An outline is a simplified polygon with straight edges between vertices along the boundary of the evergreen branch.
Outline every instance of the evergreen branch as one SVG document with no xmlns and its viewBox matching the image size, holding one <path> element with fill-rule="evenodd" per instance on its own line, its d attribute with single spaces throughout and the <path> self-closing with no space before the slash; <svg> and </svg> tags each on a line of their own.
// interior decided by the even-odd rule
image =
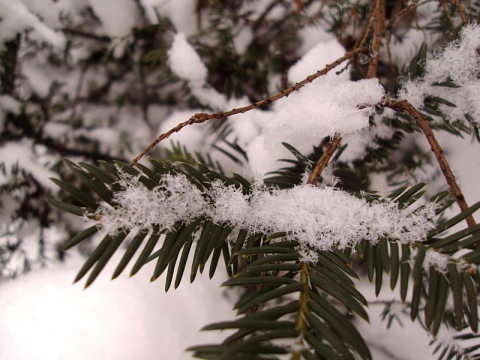
<svg viewBox="0 0 480 360">
<path fill-rule="evenodd" d="M 247 112 L 255 109 L 264 107 L 278 100 L 288 96 L 318 78 L 324 75 L 337 66 L 345 61 L 353 58 L 360 53 L 368 52 L 368 49 L 364 47 L 359 47 L 349 52 L 329 65 L 304 79 L 293 86 L 282 91 L 274 95 L 259 101 L 243 107 L 237 108 L 227 111 L 208 114 L 209 113 L 199 113 L 195 114 L 188 120 L 179 124 L 165 133 L 162 134 L 158 137 L 135 158 L 131 161 L 130 165 L 133 166 L 146 154 L 153 149 L 156 145 L 176 132 L 178 132 L 185 127 L 190 125 L 202 123 L 210 120 L 221 119 L 234 115 Z"/>
<path fill-rule="evenodd" d="M 462 192 L 459 187 L 443 152 L 424 116 L 409 103 L 408 101 L 404 100 L 399 101 L 386 98 L 384 102 L 385 105 L 390 108 L 397 111 L 405 111 L 413 117 L 424 133 L 438 162 L 446 180 L 451 189 L 459 206 L 462 211 L 466 211 L 469 207 Z M 472 214 L 465 219 L 469 227 L 475 226 L 475 221 Z"/>
</svg>

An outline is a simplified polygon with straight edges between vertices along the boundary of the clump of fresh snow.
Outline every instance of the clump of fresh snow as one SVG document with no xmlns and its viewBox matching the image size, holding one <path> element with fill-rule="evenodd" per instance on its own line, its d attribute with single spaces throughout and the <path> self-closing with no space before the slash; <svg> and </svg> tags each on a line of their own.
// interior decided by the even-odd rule
<svg viewBox="0 0 480 360">
<path fill-rule="evenodd" d="M 298 186 L 287 190 L 269 190 L 259 184 L 254 184 L 251 195 L 245 195 L 238 189 L 233 186 L 226 186 L 218 181 L 212 183 L 212 187 L 202 194 L 198 188 L 190 183 L 185 175 L 165 175 L 157 188 L 149 190 L 135 178 L 128 176 L 119 181 L 125 190 L 114 195 L 115 207 L 104 205 L 97 212 L 102 227 L 111 233 L 124 229 L 133 229 L 140 228 L 152 230 L 155 224 L 163 228 L 171 228 L 178 220 L 188 223 L 195 219 L 203 216 L 219 224 L 228 225 L 248 230 L 252 234 L 258 233 L 271 234 L 285 231 L 288 237 L 296 238 L 300 245 L 299 250 L 307 261 L 316 261 L 312 256 L 306 256 L 312 250 L 331 250 L 336 247 L 341 248 L 353 247 L 363 239 L 375 244 L 383 237 L 403 243 L 424 241 L 429 230 L 433 229 L 434 204 L 415 209 L 400 209 L 396 203 L 389 201 L 369 203 L 366 200 L 332 188 L 320 188 L 309 185 Z"/>
<path fill-rule="evenodd" d="M 315 80 L 310 84 L 293 93 L 286 99 L 280 100 L 270 120 L 265 126 L 265 146 L 267 150 L 273 150 L 282 147 L 281 142 L 286 142 L 294 146 L 301 152 L 310 151 L 311 145 L 316 145 L 325 137 L 338 134 L 342 136 L 356 132 L 369 126 L 369 116 L 373 110 L 373 106 L 380 102 L 384 95 L 384 91 L 377 79 L 370 79 L 353 82 L 338 82 L 335 77 L 329 77 L 325 76 Z M 359 110 L 359 105 L 366 107 Z M 304 149 L 307 145 L 308 149 Z"/>
<path fill-rule="evenodd" d="M 151 190 L 147 189 L 136 177 L 125 175 L 118 183 L 124 187 L 125 191 L 115 193 L 114 201 L 119 205 L 115 207 L 105 204 L 96 211 L 101 218 L 102 227 L 110 233 L 115 233 L 119 230 L 138 228 L 153 230 L 153 224 L 158 224 L 167 229 L 172 228 L 176 222 L 181 220 L 186 223 L 194 219 L 200 214 L 206 205 L 201 193 L 196 186 L 189 182 L 185 175 L 167 175 L 163 176 L 158 186 Z"/>
<path fill-rule="evenodd" d="M 405 83 L 399 97 L 406 99 L 414 106 L 420 109 L 426 96 L 433 96 L 443 98 L 456 105 L 456 107 L 440 104 L 440 109 L 450 121 L 465 120 L 465 114 L 470 114 L 475 118 L 480 117 L 480 106 L 477 100 L 480 89 L 480 55 L 477 51 L 480 47 L 480 26 L 471 24 L 462 29 L 459 40 L 448 45 L 442 52 L 435 55 L 433 59 L 427 60 L 423 80 L 411 81 Z M 449 80 L 453 81 L 459 88 L 436 86 L 434 84 L 443 83 Z"/>
<path fill-rule="evenodd" d="M 197 53 L 187 41 L 185 34 L 181 33 L 177 33 L 174 38 L 171 48 L 168 52 L 168 60 L 171 70 L 180 78 L 189 82 L 193 83 L 198 86 L 205 84 L 208 73 L 206 66 L 203 63 Z"/>
</svg>

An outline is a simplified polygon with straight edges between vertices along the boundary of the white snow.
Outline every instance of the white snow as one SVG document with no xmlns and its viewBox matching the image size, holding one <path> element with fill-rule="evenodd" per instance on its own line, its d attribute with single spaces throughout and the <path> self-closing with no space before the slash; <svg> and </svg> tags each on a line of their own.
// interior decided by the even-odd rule
<svg viewBox="0 0 480 360">
<path fill-rule="evenodd" d="M 210 281 L 204 277 L 198 277 L 192 285 L 185 279 L 178 289 L 164 293 L 164 276 L 153 283 L 148 282 L 153 268 L 149 265 L 133 278 L 121 277 L 113 281 L 107 279 L 120 259 L 117 255 L 90 288 L 83 290 L 81 284 L 72 285 L 72 281 L 85 259 L 71 253 L 65 262 L 24 276 L 15 280 L 2 281 L 2 295 L 0 301 L 0 358 L 14 360 L 59 360 L 67 358 L 71 360 L 100 359 L 109 360 L 152 359 L 192 359 L 191 355 L 183 351 L 189 346 L 222 340 L 226 335 L 220 332 L 199 332 L 200 328 L 211 322 L 230 319 L 233 315 L 229 302 L 222 294 L 219 284 L 222 280 L 220 274 Z"/>
<path fill-rule="evenodd" d="M 344 55 L 346 52 L 342 45 L 341 46 L 335 38 L 328 41 L 318 43 L 313 47 L 295 64 L 290 68 L 288 76 L 289 81 L 293 83 L 300 82 L 308 76 L 315 73 Z M 341 64 L 330 71 L 328 76 L 334 76 L 337 82 L 342 81 L 349 80 L 350 76 L 348 69 L 337 76 L 334 74 L 343 68 L 346 64 Z"/>
<path fill-rule="evenodd" d="M 187 41 L 185 34 L 181 33 L 177 33 L 174 38 L 171 48 L 168 53 L 169 59 L 169 64 L 173 72 L 182 79 L 195 84 L 195 85 L 200 86 L 205 83 L 208 73 L 207 69 L 194 49 Z"/>
<path fill-rule="evenodd" d="M 364 239 L 374 244 L 385 236 L 392 240 L 404 243 L 424 241 L 429 230 L 433 229 L 434 205 L 429 205 L 413 210 L 409 208 L 402 210 L 393 202 L 380 202 L 370 203 L 342 191 L 331 188 L 320 188 L 309 185 L 299 186 L 285 190 L 268 190 L 260 184 L 255 184 L 252 194 L 247 196 L 233 186 L 227 186 L 217 181 L 213 182 L 211 189 L 205 191 L 206 199 L 197 187 L 190 183 L 184 175 L 165 175 L 155 189 L 149 190 L 133 176 L 126 176 L 119 182 L 126 189 L 114 195 L 115 208 L 105 204 L 95 213 L 102 228 L 113 234 L 122 229 L 134 230 L 140 228 L 151 230 L 156 224 L 168 229 L 181 220 L 187 224 L 203 215 L 218 224 L 226 224 L 245 229 L 252 234 L 259 232 L 269 234 L 283 232 L 299 241 L 300 251 L 307 261 L 315 262 L 317 259 L 305 258 L 310 249 L 331 250 L 335 247 L 341 248 L 354 247 L 359 241 Z M 349 219 L 349 227 L 345 226 L 344 219 Z"/>
<path fill-rule="evenodd" d="M 342 136 L 356 132 L 369 126 L 369 115 L 374 105 L 380 102 L 384 95 L 384 91 L 377 79 L 371 79 L 354 82 L 338 82 L 334 77 L 324 76 L 315 80 L 310 84 L 291 94 L 287 99 L 283 99 L 277 102 L 275 112 L 265 126 L 265 148 L 272 151 L 282 148 L 281 141 L 286 142 L 298 149 L 302 153 L 308 153 L 313 145 L 318 145 L 320 139 L 337 134 Z M 363 109 L 359 109 L 360 104 L 367 107 Z"/>
<path fill-rule="evenodd" d="M 0 21 L 0 49 L 4 47 L 4 42 L 12 39 L 19 33 L 21 33 L 27 29 L 34 29 L 36 34 L 37 32 L 43 40 L 50 44 L 55 48 L 59 50 L 64 47 L 66 40 L 63 34 L 55 31 L 42 22 L 38 17 L 31 13 L 22 1 L 7 1 L 0 1 L 0 17 L 3 21 Z"/>
<path fill-rule="evenodd" d="M 167 229 L 172 228 L 176 222 L 182 220 L 188 223 L 197 217 L 204 207 L 204 200 L 198 188 L 189 182 L 184 175 L 167 175 L 163 176 L 159 186 L 151 191 L 139 182 L 138 178 L 126 175 L 118 182 L 127 189 L 114 195 L 114 200 L 121 206 L 113 208 L 106 204 L 98 210 L 97 214 L 101 217 L 101 223 L 103 228 L 110 233 L 115 233 L 122 229 L 142 228 L 152 230 L 154 224 L 160 224 Z"/>
<path fill-rule="evenodd" d="M 480 72 L 480 56 L 477 51 L 480 46 L 480 26 L 471 24 L 463 28 L 461 32 L 460 40 L 449 45 L 445 50 L 440 53 L 435 55 L 433 59 L 427 60 L 425 67 L 426 73 L 422 80 L 414 81 L 410 81 L 405 83 L 402 91 L 400 97 L 406 99 L 415 107 L 421 108 L 423 101 L 426 96 L 434 96 L 446 99 L 450 102 L 456 105 L 456 107 L 440 104 L 440 108 L 451 121 L 465 121 L 464 115 L 468 113 L 474 116 L 480 115 L 480 104 L 477 96 L 480 91 L 480 81 L 477 79 Z M 443 83 L 449 79 L 461 88 L 434 86 L 437 83 Z"/>
<path fill-rule="evenodd" d="M 58 176 L 54 172 L 49 170 L 45 165 L 41 163 L 38 154 L 34 153 L 33 142 L 30 140 L 25 139 L 18 142 L 9 142 L 3 145 L 0 149 L 0 164 L 3 164 L 3 171 L 0 172 L 0 185 L 4 185 L 9 183 L 17 170 L 32 174 L 39 183 L 46 188 L 50 190 L 54 193 L 58 193 L 58 187 L 53 184 L 50 178 Z"/>
</svg>

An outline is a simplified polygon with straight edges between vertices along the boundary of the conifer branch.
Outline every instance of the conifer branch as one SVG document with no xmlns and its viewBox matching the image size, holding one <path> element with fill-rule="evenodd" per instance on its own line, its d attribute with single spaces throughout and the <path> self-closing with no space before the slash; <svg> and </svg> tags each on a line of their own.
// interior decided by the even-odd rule
<svg viewBox="0 0 480 360">
<path fill-rule="evenodd" d="M 399 101 L 390 99 L 385 99 L 384 104 L 388 107 L 397 111 L 405 111 L 413 117 L 424 133 L 428 141 L 447 182 L 450 187 L 461 210 L 466 211 L 469 207 L 462 192 L 459 187 L 449 165 L 442 149 L 439 144 L 426 120 L 419 111 L 414 108 L 408 101 L 404 100 Z M 468 226 L 472 227 L 476 225 L 475 221 L 472 215 L 469 215 L 466 219 Z"/>
</svg>

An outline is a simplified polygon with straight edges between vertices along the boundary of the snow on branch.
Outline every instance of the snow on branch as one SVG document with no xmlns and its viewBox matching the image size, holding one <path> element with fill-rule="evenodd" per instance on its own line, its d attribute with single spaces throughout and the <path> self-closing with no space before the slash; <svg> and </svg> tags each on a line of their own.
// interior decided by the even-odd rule
<svg viewBox="0 0 480 360">
<path fill-rule="evenodd" d="M 248 195 L 244 195 L 241 190 L 232 186 L 226 186 L 218 180 L 213 182 L 211 188 L 202 192 L 188 180 L 185 175 L 165 175 L 158 186 L 150 190 L 141 183 L 138 177 L 124 175 L 120 183 L 126 190 L 114 194 L 115 207 L 105 204 L 101 206 L 95 215 L 104 229 L 113 234 L 123 230 L 145 229 L 151 230 L 157 225 L 168 230 L 178 221 L 187 224 L 198 218 L 208 219 L 218 224 L 232 226 L 247 230 L 251 234 L 262 234 L 267 235 L 282 232 L 299 243 L 299 251 L 304 261 L 315 262 L 315 252 L 319 250 L 327 251 L 337 248 L 355 247 L 360 241 L 366 240 L 374 244 L 384 237 L 401 243 L 420 242 L 425 240 L 429 231 L 434 228 L 435 205 L 429 203 L 413 210 L 411 206 L 401 210 L 396 202 L 388 200 L 371 202 L 332 188 L 320 188 L 310 185 L 297 186 L 291 189 L 268 189 L 261 184 L 254 184 L 252 192 Z"/>
<path fill-rule="evenodd" d="M 458 40 L 449 44 L 443 51 L 435 55 L 433 59 L 427 60 L 425 66 L 425 75 L 421 80 L 409 81 L 404 84 L 399 97 L 408 100 L 415 108 L 420 108 L 425 98 L 431 96 L 449 100 L 448 104 L 439 104 L 440 109 L 450 121 L 465 120 L 465 114 L 469 114 L 478 119 L 480 115 L 480 107 L 478 101 L 478 95 L 480 91 L 480 83 L 479 79 L 480 71 L 480 25 L 473 25 L 464 26 Z M 455 87 L 438 86 L 452 81 Z"/>
</svg>

